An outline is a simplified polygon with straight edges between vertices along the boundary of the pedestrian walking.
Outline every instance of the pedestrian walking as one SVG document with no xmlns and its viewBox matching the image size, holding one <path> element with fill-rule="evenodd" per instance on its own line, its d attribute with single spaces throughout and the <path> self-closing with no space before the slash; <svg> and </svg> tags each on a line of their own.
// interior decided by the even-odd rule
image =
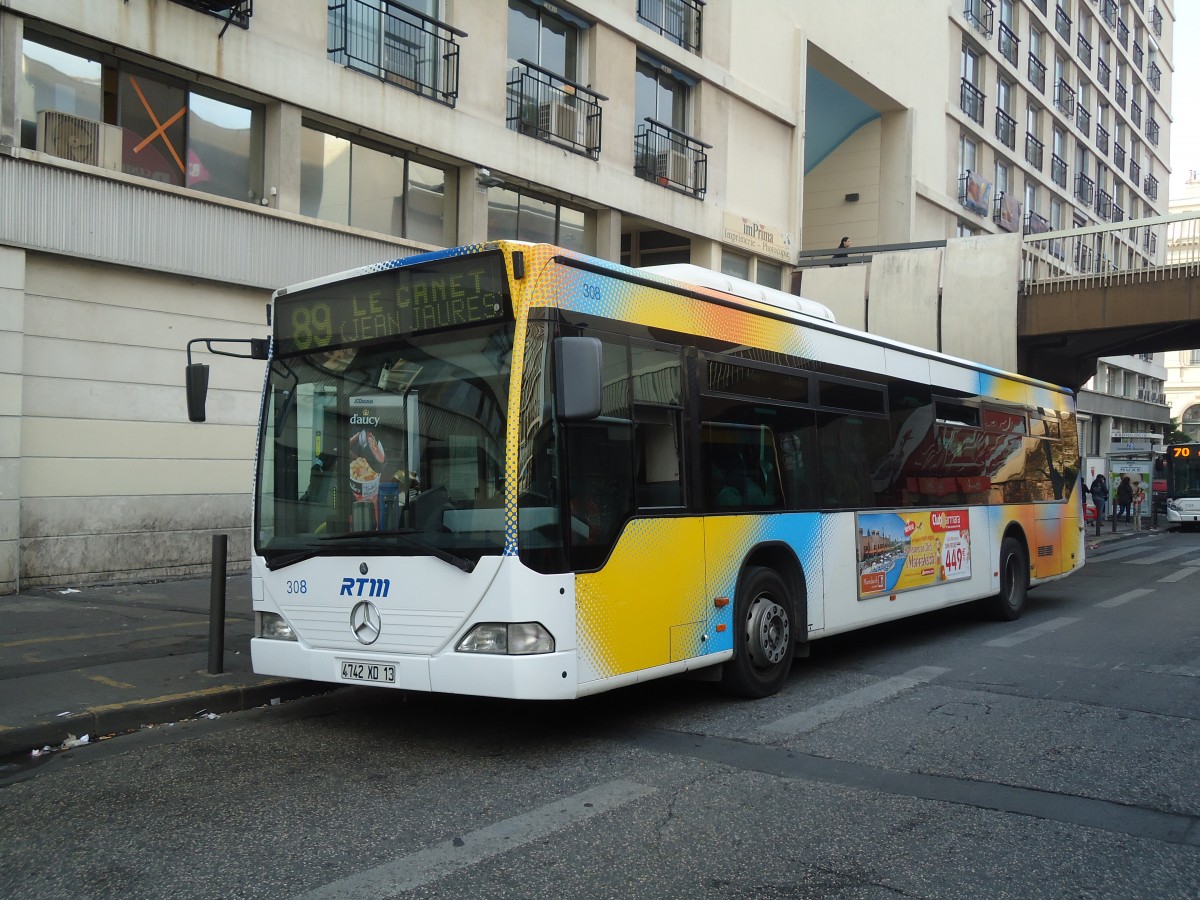
<svg viewBox="0 0 1200 900">
<path fill-rule="evenodd" d="M 1132 521 L 1131 510 L 1134 494 L 1131 480 L 1129 475 L 1122 475 L 1116 490 L 1116 510 L 1115 514 L 1118 520 L 1123 516 L 1127 524 Z"/>
<path fill-rule="evenodd" d="M 1090 490 L 1097 513 L 1097 521 L 1102 523 L 1106 517 L 1106 511 L 1109 498 L 1109 486 L 1106 477 L 1102 474 L 1097 474 L 1090 486 Z"/>
</svg>

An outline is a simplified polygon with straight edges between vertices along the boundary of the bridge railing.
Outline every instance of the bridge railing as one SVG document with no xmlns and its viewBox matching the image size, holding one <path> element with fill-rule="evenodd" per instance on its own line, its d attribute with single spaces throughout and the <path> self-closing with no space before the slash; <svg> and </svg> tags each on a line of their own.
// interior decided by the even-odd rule
<svg viewBox="0 0 1200 900">
<path fill-rule="evenodd" d="M 1026 234 L 1023 245 L 1021 278 L 1024 293 L 1033 293 L 1051 284 L 1059 285 L 1066 281 L 1078 282 L 1152 280 L 1161 277 L 1170 269 L 1183 266 L 1200 267 L 1200 212 L 1193 211 L 1164 216 L 1122 221 L 1100 226 Z"/>
</svg>

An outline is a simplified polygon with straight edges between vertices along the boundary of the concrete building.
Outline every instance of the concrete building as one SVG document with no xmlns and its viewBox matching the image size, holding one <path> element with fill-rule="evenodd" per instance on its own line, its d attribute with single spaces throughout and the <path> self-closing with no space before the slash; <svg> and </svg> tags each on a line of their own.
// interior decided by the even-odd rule
<svg viewBox="0 0 1200 900">
<path fill-rule="evenodd" d="M 801 4 L 779 0 L 407 0 L 0 0 L 0 272 L 0 593 L 23 585 L 189 573 L 204 569 L 213 532 L 229 532 L 235 557 L 244 555 L 261 364 L 227 360 L 214 368 L 207 425 L 187 424 L 182 391 L 183 346 L 194 336 L 264 336 L 264 305 L 275 287 L 367 262 L 497 237 L 550 241 L 635 265 L 688 261 L 773 286 L 786 286 L 798 250 L 834 246 L 843 234 L 859 245 L 949 239 L 946 247 L 804 283 L 854 325 L 1012 369 L 1020 233 L 1164 213 L 1158 187 L 1169 171 L 1172 3 L 1163 0 L 915 0 Z"/>
<path fill-rule="evenodd" d="M 1167 373 L 1165 392 L 1171 418 L 1194 441 L 1200 441 L 1200 349 L 1174 351 L 1164 354 Z M 1200 219 L 1171 224 L 1168 234 L 1168 256 L 1170 262 L 1178 264 L 1200 260 Z M 1170 213 L 1200 213 L 1200 174 L 1193 170 L 1189 172 L 1180 195 L 1170 197 Z"/>
</svg>

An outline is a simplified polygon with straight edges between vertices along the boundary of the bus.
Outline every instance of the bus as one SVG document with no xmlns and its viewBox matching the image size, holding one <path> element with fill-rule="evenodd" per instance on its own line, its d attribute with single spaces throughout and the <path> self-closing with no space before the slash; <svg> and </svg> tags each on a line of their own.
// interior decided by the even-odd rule
<svg viewBox="0 0 1200 900">
<path fill-rule="evenodd" d="M 1020 616 L 1030 587 L 1067 576 L 1084 564 L 1078 437 L 1073 395 L 1067 389 L 839 326 L 819 303 L 700 270 L 642 271 L 548 245 L 497 241 L 381 263 L 275 292 L 256 462 L 252 528 L 253 666 L 257 673 L 345 684 L 523 699 L 569 699 L 687 671 L 721 682 L 734 694 L 758 698 L 777 692 L 812 640 L 973 601 L 1004 621 Z"/>
<path fill-rule="evenodd" d="M 1166 449 L 1165 463 L 1166 473 L 1166 515 L 1168 526 L 1175 525 L 1187 529 L 1200 524 L 1200 443 L 1170 444 Z"/>
</svg>

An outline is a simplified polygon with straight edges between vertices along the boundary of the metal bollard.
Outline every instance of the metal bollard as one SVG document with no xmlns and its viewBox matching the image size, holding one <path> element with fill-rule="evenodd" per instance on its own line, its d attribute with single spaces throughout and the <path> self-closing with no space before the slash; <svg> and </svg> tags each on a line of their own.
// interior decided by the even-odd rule
<svg viewBox="0 0 1200 900">
<path fill-rule="evenodd" d="M 223 650 L 226 601 L 226 584 L 227 534 L 213 535 L 212 552 L 212 564 L 210 578 L 210 614 L 208 674 L 213 675 L 223 674 Z"/>
</svg>

